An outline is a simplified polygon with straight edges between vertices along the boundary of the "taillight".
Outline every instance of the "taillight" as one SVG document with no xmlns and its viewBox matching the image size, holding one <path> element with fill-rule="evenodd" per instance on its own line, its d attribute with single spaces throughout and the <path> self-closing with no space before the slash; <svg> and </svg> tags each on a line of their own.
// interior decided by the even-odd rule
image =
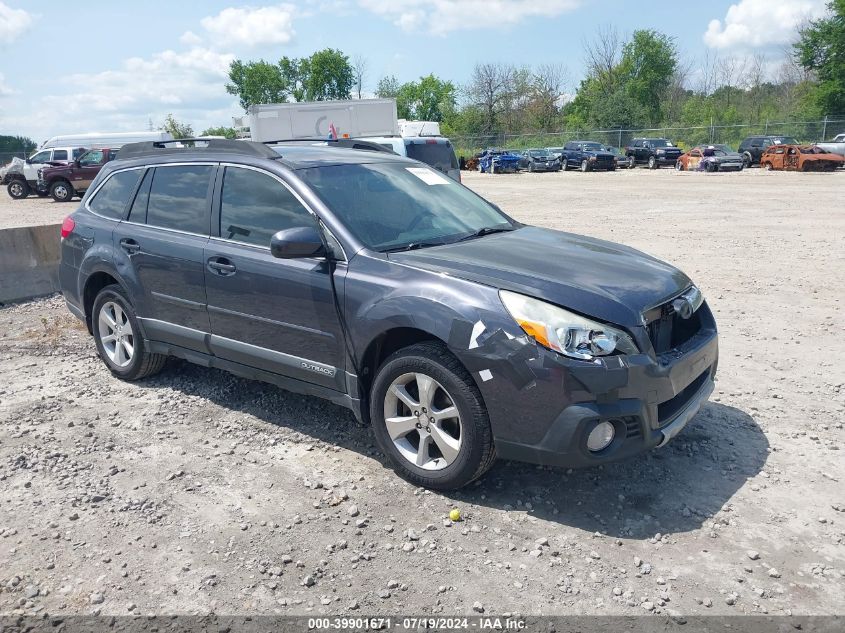
<svg viewBox="0 0 845 633">
<path fill-rule="evenodd" d="M 63 221 L 61 228 L 61 238 L 64 239 L 68 237 L 73 231 L 75 227 L 75 222 L 71 216 L 67 216 Z"/>
</svg>

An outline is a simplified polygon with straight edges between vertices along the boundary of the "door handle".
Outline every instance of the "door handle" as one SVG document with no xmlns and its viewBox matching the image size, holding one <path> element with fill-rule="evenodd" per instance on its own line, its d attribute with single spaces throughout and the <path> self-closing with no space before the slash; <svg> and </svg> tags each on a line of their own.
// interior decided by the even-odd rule
<svg viewBox="0 0 845 633">
<path fill-rule="evenodd" d="M 207 265 L 209 269 L 217 274 L 226 276 L 234 274 L 236 271 L 236 266 L 228 260 L 224 258 L 212 258 L 208 260 Z"/>
<path fill-rule="evenodd" d="M 125 238 L 120 240 L 120 245 L 126 252 L 130 254 L 137 253 L 141 249 L 140 245 L 134 239 Z"/>
</svg>

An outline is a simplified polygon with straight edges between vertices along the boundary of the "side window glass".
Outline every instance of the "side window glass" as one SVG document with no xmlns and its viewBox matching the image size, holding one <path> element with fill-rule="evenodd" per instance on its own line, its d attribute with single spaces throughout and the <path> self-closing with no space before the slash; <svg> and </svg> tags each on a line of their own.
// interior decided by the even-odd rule
<svg viewBox="0 0 845 633">
<path fill-rule="evenodd" d="M 157 167 L 153 176 L 149 197 L 146 223 L 160 227 L 207 235 L 209 226 L 207 198 L 210 179 L 213 170 L 212 166 L 197 165 Z"/>
<path fill-rule="evenodd" d="M 148 169 L 134 200 L 128 217 L 128 221 L 140 224 L 146 224 L 147 209 L 149 197 L 150 187 L 153 177 L 154 169 Z"/>
<path fill-rule="evenodd" d="M 224 238 L 261 246 L 269 247 L 272 235 L 281 230 L 301 227 L 316 226 L 316 220 L 291 192 L 277 180 L 266 174 L 247 169 L 227 167 L 222 188 L 220 223 L 220 235 Z"/>
<path fill-rule="evenodd" d="M 103 155 L 103 150 L 91 150 L 80 159 L 80 166 L 84 167 L 89 166 L 98 165 L 102 163 Z"/>
<path fill-rule="evenodd" d="M 72 155 L 74 160 L 78 159 L 78 158 L 84 154 L 86 150 L 83 148 L 76 148 L 75 150 L 74 148 Z"/>
<path fill-rule="evenodd" d="M 133 169 L 113 174 L 99 189 L 94 197 L 89 203 L 90 209 L 97 214 L 114 219 L 122 219 L 124 211 L 141 173 L 140 169 Z"/>
<path fill-rule="evenodd" d="M 51 153 L 50 149 L 45 151 L 39 152 L 32 157 L 31 156 L 30 162 L 34 164 L 39 164 L 47 162 L 51 159 Z"/>
<path fill-rule="evenodd" d="M 67 150 L 54 150 L 53 160 L 67 160 Z"/>
</svg>

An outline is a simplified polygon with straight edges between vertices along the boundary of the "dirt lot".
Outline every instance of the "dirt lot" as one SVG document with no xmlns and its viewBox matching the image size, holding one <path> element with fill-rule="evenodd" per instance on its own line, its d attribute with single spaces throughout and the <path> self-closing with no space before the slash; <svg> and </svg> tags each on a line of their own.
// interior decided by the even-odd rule
<svg viewBox="0 0 845 633">
<path fill-rule="evenodd" d="M 845 614 L 845 365 L 842 276 L 845 268 L 844 174 L 741 173 L 711 175 L 640 170 L 608 174 L 466 175 L 465 182 L 523 221 L 624 242 L 677 264 L 698 282 L 720 322 L 722 351 L 716 393 L 695 420 L 667 447 L 619 465 L 572 472 L 500 462 L 483 481 L 457 494 L 441 495 L 413 488 L 385 468 L 368 429 L 357 426 L 348 412 L 329 404 L 177 361 L 153 379 L 130 385 L 115 380 L 96 357 L 93 344 L 55 297 L 0 310 L 0 585 L 0 612 L 101 613 L 473 613 L 569 614 L 722 613 Z M 70 206 L 35 200 L 12 204 L 40 222 L 59 219 Z M 461 509 L 465 520 L 451 525 L 446 516 L 453 506 Z M 1 194 L 0 218 L 7 223 L 10 206 Z"/>
</svg>

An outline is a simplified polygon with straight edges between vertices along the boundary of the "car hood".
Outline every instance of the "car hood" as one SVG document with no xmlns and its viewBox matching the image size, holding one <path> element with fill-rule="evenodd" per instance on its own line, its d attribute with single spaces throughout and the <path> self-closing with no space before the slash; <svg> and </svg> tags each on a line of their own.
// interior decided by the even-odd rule
<svg viewBox="0 0 845 633">
<path fill-rule="evenodd" d="M 629 247 L 580 235 L 527 226 L 513 231 L 500 233 L 448 245 L 389 254 L 391 261 L 537 297 L 588 316 L 625 326 L 642 326 L 642 312 L 677 295 L 691 284 L 689 278 L 673 266 Z"/>
<path fill-rule="evenodd" d="M 743 160 L 742 154 L 737 153 L 729 153 L 724 156 L 716 156 L 715 158 L 720 162 L 738 162 Z"/>
</svg>

